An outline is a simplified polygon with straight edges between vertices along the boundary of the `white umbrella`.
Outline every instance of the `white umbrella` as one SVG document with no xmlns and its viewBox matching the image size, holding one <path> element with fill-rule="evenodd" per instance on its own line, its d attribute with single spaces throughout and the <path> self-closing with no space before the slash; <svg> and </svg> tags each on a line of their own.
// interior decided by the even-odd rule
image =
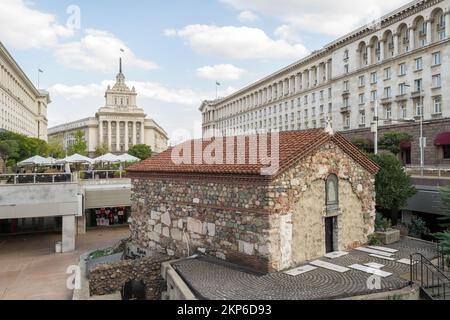
<svg viewBox="0 0 450 320">
<path fill-rule="evenodd" d="M 18 163 L 19 166 L 36 165 L 43 165 L 47 164 L 47 159 L 43 157 L 37 155 L 35 156 L 30 158 L 22 161 Z"/>
<path fill-rule="evenodd" d="M 119 158 L 121 162 L 136 162 L 140 161 L 140 159 L 134 156 L 127 154 L 123 154 L 117 157 Z"/>
<path fill-rule="evenodd" d="M 44 164 L 49 165 L 55 165 L 57 161 L 56 159 L 52 157 L 48 157 L 47 159 L 46 157 L 46 163 Z"/>
<path fill-rule="evenodd" d="M 94 162 L 94 160 L 90 158 L 83 156 L 79 154 L 74 154 L 74 155 L 67 157 L 60 161 L 63 163 L 76 164 L 76 163 L 83 164 L 90 164 Z"/>
<path fill-rule="evenodd" d="M 94 159 L 94 162 L 97 163 L 105 162 L 110 163 L 115 163 L 120 162 L 120 161 L 119 157 L 113 154 L 109 153 L 107 154 L 106 154 Z"/>
</svg>

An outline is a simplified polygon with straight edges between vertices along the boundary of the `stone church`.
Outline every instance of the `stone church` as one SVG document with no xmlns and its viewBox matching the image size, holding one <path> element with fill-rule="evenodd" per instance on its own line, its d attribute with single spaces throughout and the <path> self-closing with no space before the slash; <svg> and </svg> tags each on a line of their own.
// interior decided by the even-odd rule
<svg viewBox="0 0 450 320">
<path fill-rule="evenodd" d="M 370 234 L 374 232 L 375 206 L 375 176 L 379 168 L 339 133 L 334 133 L 330 130 L 314 129 L 302 131 L 292 131 L 269 134 L 265 137 L 257 136 L 218 138 L 190 141 L 130 167 L 128 171 L 132 179 L 132 212 L 131 231 L 133 244 L 144 251 L 150 249 L 180 257 L 187 256 L 199 252 L 261 271 L 268 272 L 286 269 L 336 250 L 348 250 L 366 243 Z M 277 168 L 271 172 L 262 174 L 265 164 L 260 153 L 250 150 L 252 141 L 258 141 L 258 146 L 271 145 L 270 155 L 277 155 Z M 194 154 L 196 149 L 217 157 L 215 163 Z M 236 161 L 231 164 L 227 161 L 218 161 L 218 155 Z M 179 154 L 192 162 L 177 162 Z M 277 140 L 271 140 L 273 135 L 277 135 Z"/>
</svg>

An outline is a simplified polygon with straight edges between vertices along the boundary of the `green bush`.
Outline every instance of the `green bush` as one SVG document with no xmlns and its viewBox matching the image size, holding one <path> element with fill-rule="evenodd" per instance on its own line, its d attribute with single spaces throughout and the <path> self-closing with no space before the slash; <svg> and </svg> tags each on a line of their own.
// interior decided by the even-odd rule
<svg viewBox="0 0 450 320">
<path fill-rule="evenodd" d="M 368 236 L 368 244 L 372 246 L 376 246 L 381 245 L 383 244 L 379 237 L 375 234 L 372 234 Z"/>
<path fill-rule="evenodd" d="M 409 223 L 406 224 L 408 231 L 409 236 L 420 238 L 424 235 L 428 235 L 429 231 L 424 220 L 418 217 L 419 218 L 414 219 Z"/>
</svg>

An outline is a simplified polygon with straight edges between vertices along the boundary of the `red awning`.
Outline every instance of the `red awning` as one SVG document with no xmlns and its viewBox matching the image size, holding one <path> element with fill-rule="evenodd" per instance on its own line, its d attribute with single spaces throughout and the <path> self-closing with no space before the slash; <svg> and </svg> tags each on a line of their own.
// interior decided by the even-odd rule
<svg viewBox="0 0 450 320">
<path fill-rule="evenodd" d="M 405 150 L 411 149 L 411 142 L 409 141 L 402 141 L 400 144 L 400 148 L 403 149 L 407 149 Z"/>
<path fill-rule="evenodd" d="M 450 145 L 450 132 L 444 132 L 437 135 L 437 136 L 434 141 L 434 144 L 437 146 Z"/>
</svg>

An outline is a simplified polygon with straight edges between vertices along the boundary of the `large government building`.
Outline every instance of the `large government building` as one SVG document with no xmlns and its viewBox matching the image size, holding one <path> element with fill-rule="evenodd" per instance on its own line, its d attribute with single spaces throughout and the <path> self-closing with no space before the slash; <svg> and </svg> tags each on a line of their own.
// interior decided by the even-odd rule
<svg viewBox="0 0 450 320">
<path fill-rule="evenodd" d="M 88 146 L 88 152 L 92 155 L 99 146 L 108 146 L 109 150 L 114 153 L 123 153 L 128 151 L 131 146 L 138 144 L 146 144 L 150 146 L 153 152 L 159 153 L 167 149 L 168 135 L 153 119 L 147 119 L 143 109 L 137 107 L 136 100 L 137 94 L 134 87 L 131 89 L 125 84 L 125 77 L 122 71 L 122 62 L 120 62 L 120 70 L 116 77 L 116 82 L 112 89 L 109 85 L 105 94 L 106 105 L 100 108 L 95 116 L 60 125 L 49 129 L 49 139 L 60 142 L 66 150 L 75 140 L 75 134 L 78 130 L 84 132 L 84 136 Z"/>
<path fill-rule="evenodd" d="M 44 140 L 47 140 L 47 106 L 50 102 L 50 98 L 48 92 L 36 88 L 0 41 L 0 130 L 5 130 Z"/>
<path fill-rule="evenodd" d="M 213 134 L 232 135 L 246 132 L 300 130 L 324 126 L 330 120 L 334 130 L 342 131 L 351 139 L 356 137 L 374 140 L 370 130 L 377 108 L 381 135 L 387 130 L 407 131 L 415 137 L 411 145 L 405 144 L 402 156 L 405 163 L 419 164 L 419 118 L 424 117 L 424 133 L 427 143 L 425 150 L 425 164 L 435 164 L 450 163 L 450 83 L 450 0 L 419 0 L 410 3 L 382 17 L 375 23 L 365 26 L 340 38 L 300 60 L 224 98 L 204 102 L 201 106 L 204 136 Z"/>
</svg>

